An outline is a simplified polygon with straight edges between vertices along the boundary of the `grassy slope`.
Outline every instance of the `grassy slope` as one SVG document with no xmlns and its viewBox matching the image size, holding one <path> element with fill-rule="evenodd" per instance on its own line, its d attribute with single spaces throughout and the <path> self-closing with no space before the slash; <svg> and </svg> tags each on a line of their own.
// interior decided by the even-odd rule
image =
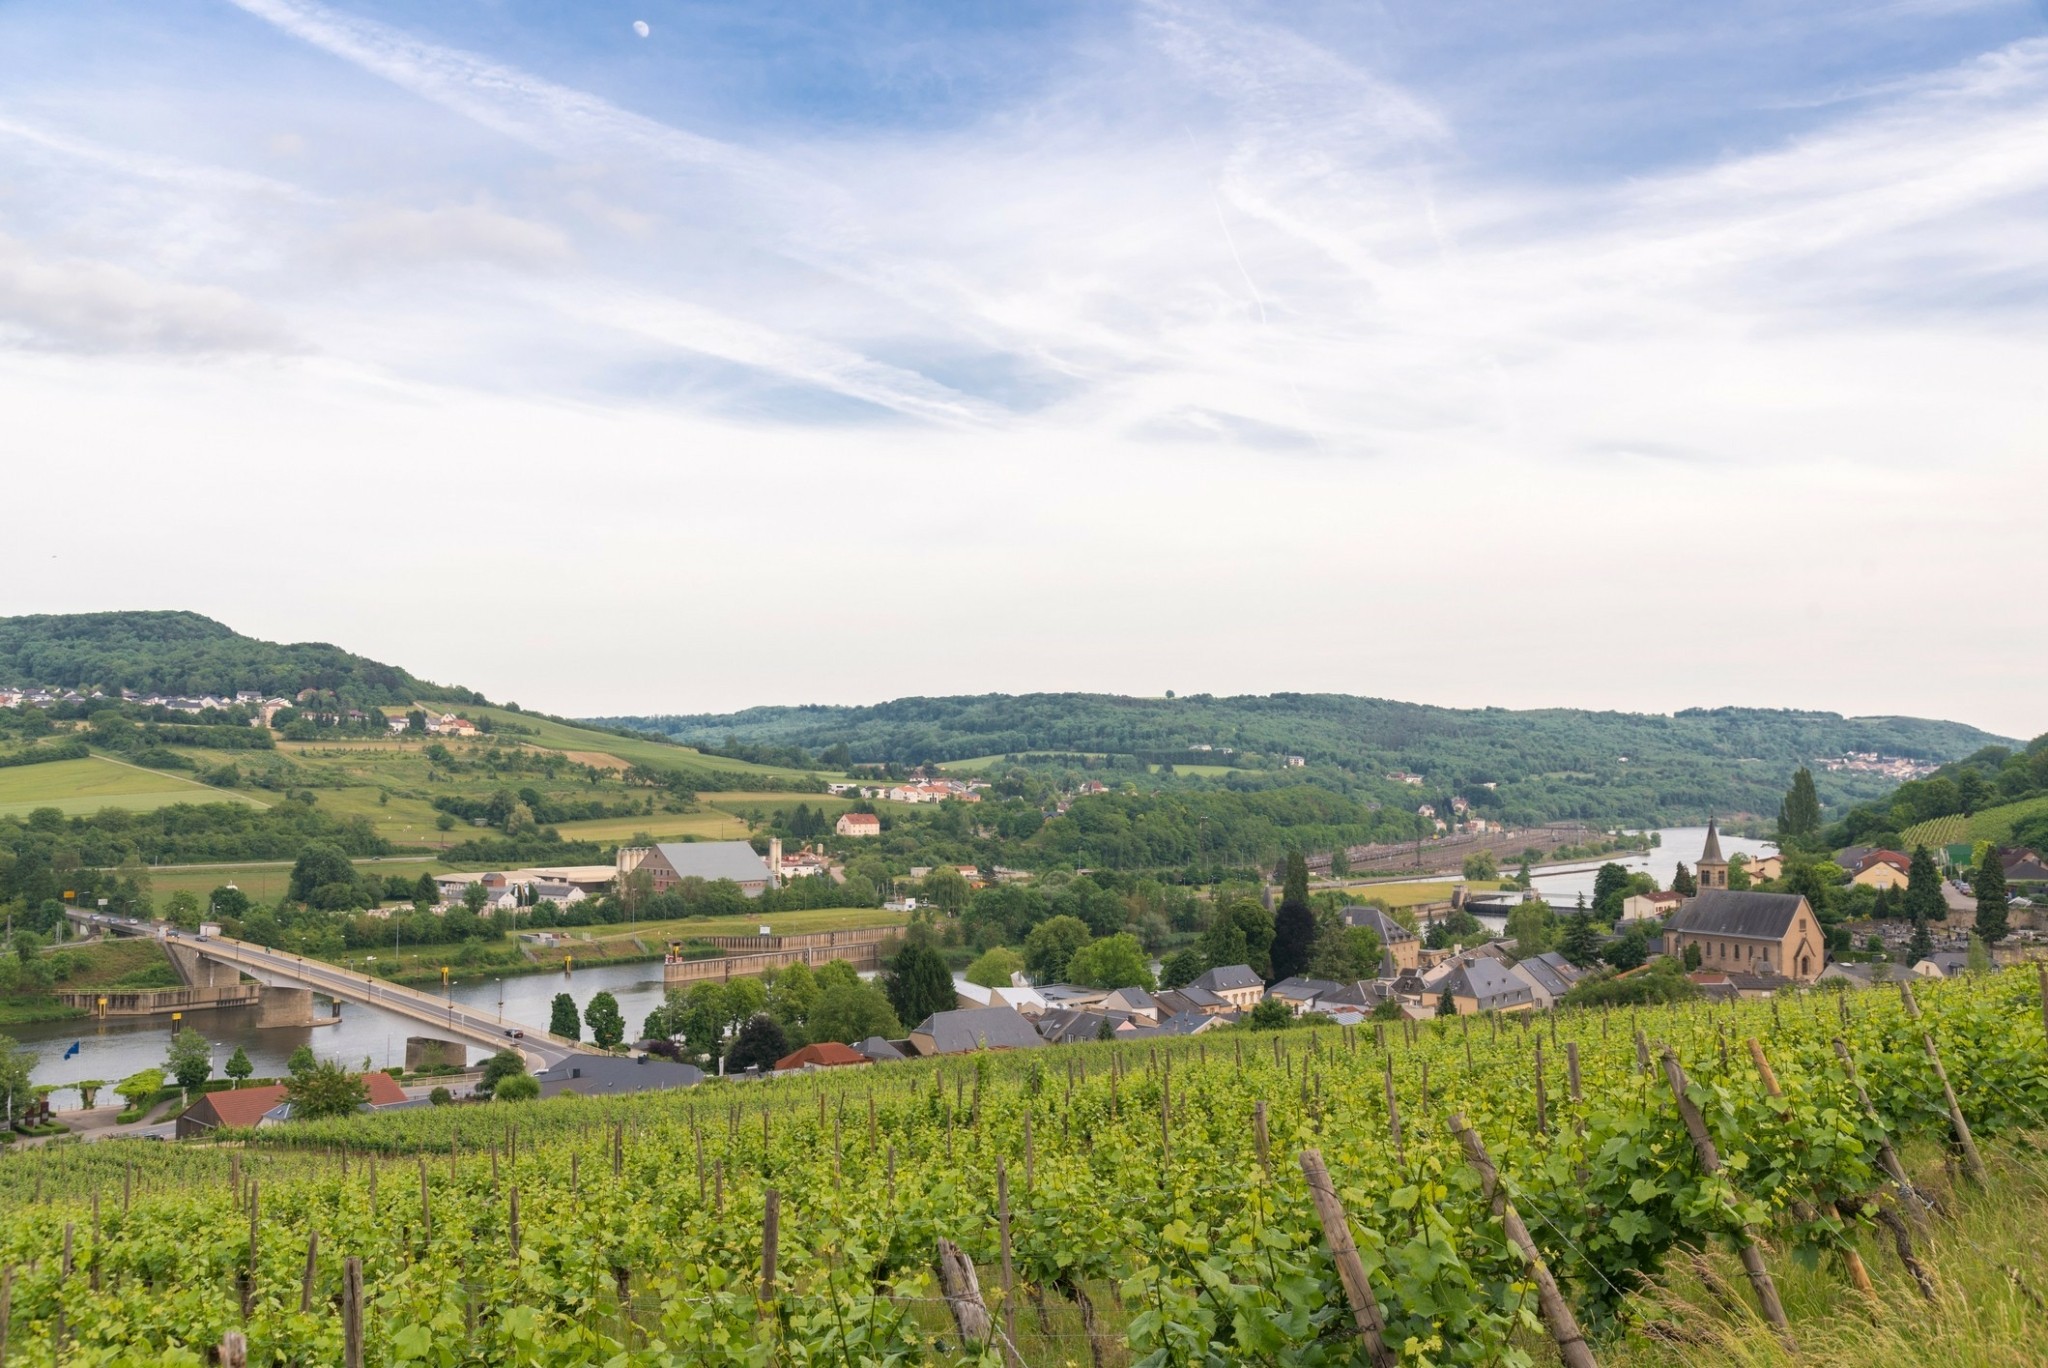
<svg viewBox="0 0 2048 1368">
<path fill-rule="evenodd" d="M 0 1002 L 0 1025 L 68 1018 L 82 1013 L 60 1006 L 54 994 L 120 987 L 174 987 L 179 981 L 162 948 L 153 940 L 125 939 L 96 944 L 53 949 L 46 954 L 63 975 L 47 992 L 17 993 Z"/>
<path fill-rule="evenodd" d="M 143 811 L 179 803 L 222 801 L 257 801 L 239 793 L 213 788 L 181 774 L 132 766 L 95 755 L 91 758 L 0 769 L 0 815 L 23 815 L 38 807 L 55 807 L 69 815 L 88 814 L 110 806 Z"/>
</svg>

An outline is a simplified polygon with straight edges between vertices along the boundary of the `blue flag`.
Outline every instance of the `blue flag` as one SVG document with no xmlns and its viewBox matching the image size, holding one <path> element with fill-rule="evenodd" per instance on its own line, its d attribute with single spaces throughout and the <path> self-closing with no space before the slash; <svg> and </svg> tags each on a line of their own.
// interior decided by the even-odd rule
<svg viewBox="0 0 2048 1368">
<path fill-rule="evenodd" d="M 63 1058 L 67 1060 L 75 1056 L 80 1052 L 82 1041 L 75 1040 L 66 1052 Z"/>
</svg>

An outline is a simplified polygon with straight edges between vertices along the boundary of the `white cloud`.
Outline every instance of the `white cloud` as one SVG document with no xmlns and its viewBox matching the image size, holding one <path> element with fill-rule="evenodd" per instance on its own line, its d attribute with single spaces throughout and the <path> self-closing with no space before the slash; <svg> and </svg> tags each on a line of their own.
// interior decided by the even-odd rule
<svg viewBox="0 0 2048 1368">
<path fill-rule="evenodd" d="M 516 217 L 481 204 L 424 209 L 388 209 L 369 214 L 339 229 L 330 245 L 330 256 L 348 266 L 367 269 L 450 263 L 485 264 L 513 268 L 555 268 L 569 262 L 574 254 L 568 235 L 554 225 Z"/>
<path fill-rule="evenodd" d="M 67 260 L 45 256 L 12 239 L 0 235 L 0 339 L 18 346 L 85 352 L 154 352 L 185 355 L 231 352 L 292 350 L 293 346 L 284 324 L 245 298 L 220 287 L 153 280 L 121 266 L 100 262 Z"/>
</svg>

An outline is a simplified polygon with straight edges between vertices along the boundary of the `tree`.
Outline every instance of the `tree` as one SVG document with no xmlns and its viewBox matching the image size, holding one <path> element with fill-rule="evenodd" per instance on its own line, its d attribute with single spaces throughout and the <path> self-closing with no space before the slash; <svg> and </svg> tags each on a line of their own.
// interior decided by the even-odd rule
<svg viewBox="0 0 2048 1368">
<path fill-rule="evenodd" d="M 223 1072 L 233 1080 L 237 1088 L 254 1073 L 253 1064 L 242 1047 L 238 1046 L 224 1067 Z"/>
<path fill-rule="evenodd" d="M 1336 982 L 1351 983 L 1377 976 L 1382 947 L 1378 934 L 1372 928 L 1347 926 L 1341 912 L 1334 908 L 1328 908 L 1318 913 L 1318 933 L 1306 972 L 1311 976 Z"/>
<path fill-rule="evenodd" d="M 1986 943 L 1982 937 L 1973 933 L 1969 938 L 1966 954 L 1966 968 L 1971 974 L 1988 973 L 1993 967 L 1993 962 Z"/>
<path fill-rule="evenodd" d="M 502 1050 L 493 1055 L 483 1066 L 481 1077 L 474 1089 L 476 1095 L 483 1098 L 491 1097 L 499 1085 L 508 1078 L 525 1075 L 526 1065 L 523 1055 L 513 1050 Z"/>
<path fill-rule="evenodd" d="M 310 1070 L 316 1065 L 316 1058 L 311 1046 L 302 1044 L 294 1049 L 287 1060 L 287 1072 L 294 1075 Z"/>
<path fill-rule="evenodd" d="M 1525 891 L 1532 887 L 1533 879 L 1533 874 L 1530 860 L 1525 855 L 1521 860 L 1512 881 L 1519 888 Z"/>
<path fill-rule="evenodd" d="M 1700 945 L 1696 942 L 1690 942 L 1685 945 L 1682 956 L 1684 968 L 1688 971 L 1696 971 L 1702 967 L 1703 959 L 1703 952 Z"/>
<path fill-rule="evenodd" d="M 565 991 L 552 997 L 549 1030 L 551 1034 L 570 1041 L 581 1040 L 581 1020 L 573 996 Z"/>
<path fill-rule="evenodd" d="M 1547 903 L 1540 899 L 1530 899 L 1519 904 L 1509 912 L 1504 930 L 1505 937 L 1514 940 L 1518 956 L 1524 957 L 1550 950 L 1555 932 L 1556 919 Z"/>
<path fill-rule="evenodd" d="M 152 1068 L 139 1071 L 115 1084 L 115 1091 L 124 1101 L 130 1111 L 138 1110 L 147 1104 L 163 1087 L 165 1074 L 161 1068 Z"/>
<path fill-rule="evenodd" d="M 1925 920 L 1916 916 L 1913 921 L 1914 929 L 1909 949 L 1907 962 L 1909 966 L 1917 964 L 1931 955 L 1933 948 L 1931 934 Z"/>
<path fill-rule="evenodd" d="M 920 883 L 919 897 L 950 915 L 956 915 L 967 906 L 971 893 L 970 884 L 957 868 L 949 864 L 939 864 L 934 866 Z"/>
<path fill-rule="evenodd" d="M 898 953 L 888 976 L 886 990 L 899 1020 L 913 1028 L 935 1013 L 952 1010 L 957 1006 L 958 996 L 944 962 L 934 947 L 913 940 Z"/>
<path fill-rule="evenodd" d="M 1977 909 L 1975 931 L 1987 946 L 2005 938 L 2009 930 L 2009 904 L 2008 889 L 2000 860 L 1994 850 L 1982 857 L 1972 877 Z"/>
<path fill-rule="evenodd" d="M 726 1053 L 726 1072 L 730 1074 L 744 1072 L 751 1067 L 765 1071 L 772 1070 L 776 1063 L 789 1053 L 789 1043 L 781 1025 L 766 1013 L 759 1013 L 750 1018 L 741 1028 Z"/>
<path fill-rule="evenodd" d="M 431 1106 L 440 1107 L 450 1105 L 453 1100 L 453 1095 L 450 1089 L 443 1085 L 437 1085 L 429 1095 L 429 1101 Z"/>
<path fill-rule="evenodd" d="M 1199 952 L 1193 949 L 1182 949 L 1166 957 L 1162 963 L 1159 979 L 1162 988 L 1170 989 L 1183 987 L 1197 978 L 1209 967 Z"/>
<path fill-rule="evenodd" d="M 1785 850 L 1807 844 L 1819 833 L 1822 821 L 1821 809 L 1810 770 L 1803 766 L 1795 772 L 1791 787 L 1782 801 L 1777 822 L 1778 845 Z"/>
<path fill-rule="evenodd" d="M 8 1109 L 5 1116 L 0 1118 L 0 1131 L 10 1130 L 32 1101 L 31 1076 L 36 1056 L 32 1052 L 18 1048 L 10 1037 L 0 1035 L 0 1106 Z M 92 1106 L 89 1097 L 85 1106 Z M 80 1083 L 81 1093 L 86 1089 Z"/>
<path fill-rule="evenodd" d="M 1067 975 L 1070 958 L 1092 937 L 1087 924 L 1076 917 L 1062 915 L 1049 918 L 1033 929 L 1025 941 L 1024 956 L 1026 967 L 1035 983 L 1044 984 L 1061 981 Z M 906 1023 L 913 1024 L 924 1019 L 904 1016 Z"/>
<path fill-rule="evenodd" d="M 1729 858 L 1727 874 L 1729 891 L 1740 891 L 1750 889 L 1752 881 L 1747 869 L 1748 856 L 1738 851 Z"/>
<path fill-rule="evenodd" d="M 1270 969 L 1270 952 L 1275 932 L 1275 919 L 1256 897 L 1244 892 L 1234 892 L 1217 896 L 1210 926 L 1198 940 L 1198 948 L 1212 967 L 1245 964 L 1265 977 Z"/>
<path fill-rule="evenodd" d="M 1308 901 L 1306 864 L 1299 851 L 1290 851 L 1287 857 L 1282 899 L 1276 914 L 1274 936 L 1271 948 L 1271 970 L 1275 980 L 1293 977 L 1305 972 L 1313 951 L 1317 928 L 1313 912 Z"/>
<path fill-rule="evenodd" d="M 1435 950 L 1447 949 L 1455 945 L 1476 943 L 1484 934 L 1485 927 L 1470 913 L 1460 907 L 1432 921 L 1424 938 L 1426 947 Z"/>
<path fill-rule="evenodd" d="M 1442 1017 L 1453 1017 L 1459 1015 L 1458 1007 L 1450 987 L 1446 985 L 1439 998 L 1437 1005 L 1437 1016 Z"/>
<path fill-rule="evenodd" d="M 1293 1027 L 1296 1023 L 1292 1009 L 1284 1002 L 1277 998 L 1264 998 L 1245 1015 L 1244 1024 L 1253 1029 L 1267 1030 Z"/>
<path fill-rule="evenodd" d="M 1570 963 L 1581 969 L 1590 969 L 1598 962 L 1604 941 L 1590 913 L 1576 912 L 1565 920 L 1565 929 L 1559 944 L 1559 951 Z"/>
<path fill-rule="evenodd" d="M 1329 874 L 1333 880 L 1346 878 L 1349 873 L 1348 849 L 1340 843 L 1329 852 Z"/>
<path fill-rule="evenodd" d="M 107 1085 L 105 1080 L 86 1079 L 77 1081 L 71 1085 L 79 1092 L 83 1108 L 87 1110 L 94 1109 L 98 1092 Z M 6 1076 L 8 1072 L 5 1058 L 11 1048 L 10 1044 L 4 1037 L 0 1037 L 0 1076 Z M 4 1077 L 0 1077 L 0 1086 L 5 1086 Z"/>
<path fill-rule="evenodd" d="M 288 887 L 288 896 L 292 901 L 311 904 L 319 900 L 317 896 L 322 889 L 341 885 L 353 891 L 356 880 L 355 870 L 346 853 L 333 844 L 312 843 L 305 848 L 294 864 Z"/>
<path fill-rule="evenodd" d="M 510 1076 L 499 1082 L 493 1092 L 493 1100 L 503 1102 L 522 1102 L 537 1099 L 542 1091 L 539 1081 L 529 1074 L 522 1073 Z"/>
<path fill-rule="evenodd" d="M 821 992 L 817 979 L 808 965 L 799 962 L 780 971 L 769 989 L 766 1000 L 767 1010 L 783 1027 L 793 1044 L 803 1044 L 803 1031 L 817 1004 Z"/>
<path fill-rule="evenodd" d="M 584 1018 L 592 1033 L 592 1039 L 601 1049 L 610 1050 L 622 1042 L 625 1034 L 625 1022 L 615 997 L 609 991 L 599 990 L 591 999 L 584 1012 Z"/>
<path fill-rule="evenodd" d="M 1637 968 L 1647 961 L 1648 955 L 1647 935 L 1641 923 L 1635 923 L 1601 949 L 1601 957 L 1616 970 L 1621 971 Z"/>
<path fill-rule="evenodd" d="M 461 901 L 462 907 L 473 916 L 481 914 L 489 900 L 490 895 L 480 879 L 467 885 L 464 889 Z"/>
<path fill-rule="evenodd" d="M 1679 861 L 1675 867 L 1671 882 L 1671 890 L 1689 898 L 1697 895 L 1698 891 L 1697 880 L 1684 863 Z"/>
<path fill-rule="evenodd" d="M 1947 909 L 1941 890 L 1941 877 L 1932 855 L 1925 845 L 1916 845 L 1910 861 L 1904 909 L 1906 915 L 1918 921 L 1930 922 L 1946 919 Z"/>
<path fill-rule="evenodd" d="M 196 930 L 201 923 L 201 910 L 197 897 L 188 890 L 178 890 L 170 895 L 164 906 L 164 919 L 181 930 Z"/>
<path fill-rule="evenodd" d="M 898 1039 L 904 1030 L 886 993 L 873 983 L 861 981 L 851 984 L 832 982 L 824 986 L 808 1023 L 808 1032 L 813 1040 L 853 1044 L 872 1035 Z"/>
<path fill-rule="evenodd" d="M 1593 896 L 1592 910 L 1599 919 L 1611 926 L 1621 917 L 1623 900 L 1628 896 L 1631 884 L 1631 875 L 1622 865 L 1612 862 L 1602 863 L 1596 874 Z"/>
<path fill-rule="evenodd" d="M 1151 990 L 1155 985 L 1145 954 L 1136 937 L 1127 932 L 1091 941 L 1074 953 L 1068 964 L 1068 975 L 1074 982 L 1094 988 L 1111 989 L 1134 987 Z"/>
<path fill-rule="evenodd" d="M 1482 851 L 1464 858 L 1462 872 L 1466 881 L 1485 881 L 1494 880 L 1499 877 L 1499 868 L 1496 858 L 1489 852 Z"/>
<path fill-rule="evenodd" d="M 302 1073 L 294 1074 L 285 1085 L 292 1116 L 299 1120 L 316 1120 L 351 1114 L 367 1101 L 367 1088 L 361 1075 L 349 1072 L 333 1061 L 328 1061 Z"/>
<path fill-rule="evenodd" d="M 185 1027 L 172 1036 L 165 1069 L 182 1088 L 193 1089 L 200 1087 L 212 1073 L 211 1048 L 206 1038 L 191 1027 Z"/>
<path fill-rule="evenodd" d="M 1000 945 L 991 948 L 970 964 L 963 975 L 968 982 L 987 988 L 1009 988 L 1012 984 L 1012 976 L 1024 968 L 1024 958 L 1015 951 Z"/>
</svg>

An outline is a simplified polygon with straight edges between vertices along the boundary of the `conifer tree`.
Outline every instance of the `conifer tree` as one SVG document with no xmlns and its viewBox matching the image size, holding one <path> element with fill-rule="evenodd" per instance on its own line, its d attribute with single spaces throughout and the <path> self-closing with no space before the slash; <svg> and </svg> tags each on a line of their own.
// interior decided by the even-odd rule
<svg viewBox="0 0 2048 1368">
<path fill-rule="evenodd" d="M 1908 966 L 1916 964 L 1930 956 L 1933 948 L 1931 935 L 1924 920 L 1916 916 L 1914 920 L 1914 930 L 1909 949 Z"/>
<path fill-rule="evenodd" d="M 1299 851 L 1291 851 L 1287 857 L 1282 899 L 1275 917 L 1275 932 L 1271 950 L 1272 971 L 1276 981 L 1304 973 L 1313 953 L 1316 931 L 1315 917 L 1308 901 L 1307 870 L 1304 858 Z"/>
<path fill-rule="evenodd" d="M 1687 898 L 1697 896 L 1698 890 L 1697 880 L 1684 863 L 1679 861 L 1675 867 L 1671 882 L 1671 890 Z"/>
<path fill-rule="evenodd" d="M 581 1039 L 581 1020 L 573 997 L 565 992 L 554 995 L 551 1006 L 550 1033 L 571 1041 Z"/>
<path fill-rule="evenodd" d="M 2008 889 L 2001 864 L 1995 849 L 1982 859 L 1972 878 L 1977 907 L 1976 934 L 1987 947 L 2004 938 L 2009 932 L 2008 914 L 2009 904 Z"/>
<path fill-rule="evenodd" d="M 1906 914 L 1921 922 L 1945 920 L 1947 913 L 1946 904 L 1942 895 L 1939 871 L 1928 848 L 1924 844 L 1916 846 L 1910 860 L 1908 882 L 1904 901 Z"/>
<path fill-rule="evenodd" d="M 1821 827 L 1821 809 L 1810 770 L 1802 766 L 1795 774 L 1791 787 L 1782 802 L 1778 819 L 1778 841 L 1781 847 L 1798 846 L 1812 840 Z"/>
</svg>

